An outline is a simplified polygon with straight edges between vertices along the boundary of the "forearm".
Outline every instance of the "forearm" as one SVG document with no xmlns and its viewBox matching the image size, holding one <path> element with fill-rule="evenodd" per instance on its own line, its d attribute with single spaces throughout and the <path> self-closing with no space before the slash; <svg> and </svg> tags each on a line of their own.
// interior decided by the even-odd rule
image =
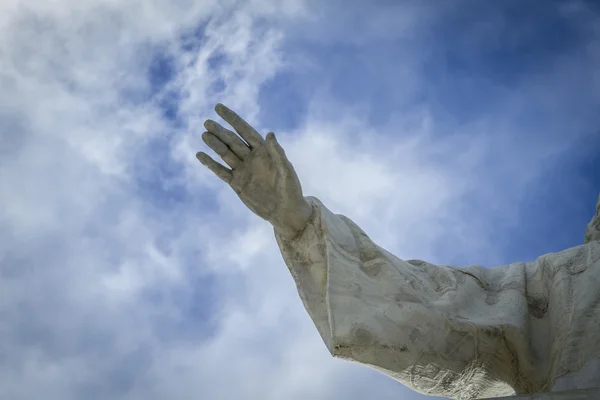
<svg viewBox="0 0 600 400">
<path fill-rule="evenodd" d="M 292 239 L 286 239 L 275 229 L 275 236 L 285 262 L 297 286 L 298 292 L 307 311 L 313 320 L 327 347 L 331 350 L 330 344 L 331 332 L 329 326 L 329 319 L 326 302 L 327 262 L 327 254 L 323 246 L 321 223 L 321 216 L 318 207 L 309 203 L 313 211 L 312 215 L 301 231 L 296 234 Z"/>
<path fill-rule="evenodd" d="M 278 216 L 269 221 L 273 226 L 276 232 L 284 238 L 289 240 L 295 237 L 304 230 L 313 215 L 314 211 L 310 203 L 304 198 L 297 204 L 284 204 L 281 211 L 278 214 Z"/>
<path fill-rule="evenodd" d="M 511 393 L 513 357 L 506 349 L 506 340 L 515 348 L 521 350 L 522 338 L 512 335 L 513 331 L 520 332 L 520 325 L 513 329 L 514 318 L 500 318 L 498 308 L 486 303 L 486 292 L 478 278 L 457 269 L 433 265 L 423 262 L 401 260 L 374 244 L 362 230 L 346 217 L 330 212 L 315 199 L 315 215 L 304 230 L 291 240 L 276 237 L 284 259 L 295 281 L 304 304 L 332 355 L 374 367 L 420 392 L 453 397 L 468 384 L 473 394 L 498 396 Z M 438 386 L 440 376 L 444 377 L 445 386 Z M 486 318 L 485 315 L 492 315 L 498 319 Z M 514 298 L 512 292 L 505 295 Z"/>
</svg>

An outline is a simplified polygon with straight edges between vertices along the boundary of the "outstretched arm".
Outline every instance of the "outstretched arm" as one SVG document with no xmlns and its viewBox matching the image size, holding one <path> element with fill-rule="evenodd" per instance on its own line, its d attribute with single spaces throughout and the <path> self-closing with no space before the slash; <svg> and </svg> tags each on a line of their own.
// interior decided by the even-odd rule
<svg viewBox="0 0 600 400">
<path fill-rule="evenodd" d="M 461 269 L 414 260 L 402 260 L 378 246 L 349 218 L 331 213 L 317 198 L 304 197 L 298 177 L 273 133 L 266 134 L 266 139 L 235 113 L 222 105 L 217 105 L 216 112 L 235 129 L 235 133 L 210 120 L 206 121 L 203 139 L 227 164 L 228 168 L 201 152 L 197 154 L 198 159 L 231 187 L 249 209 L 272 224 L 283 257 L 295 281 L 301 298 L 330 352 L 335 356 L 359 362 L 377 369 L 422 393 L 465 399 L 540 391 L 549 384 L 549 366 L 553 365 L 553 342 L 546 340 L 551 321 L 565 321 L 569 314 L 568 297 L 557 296 L 549 309 L 548 292 L 554 275 L 539 267 L 550 260 L 516 264 L 490 269 L 475 266 Z M 578 253 L 567 255 L 570 260 L 582 259 Z"/>
<path fill-rule="evenodd" d="M 533 358 L 528 335 L 530 326 L 526 286 L 527 276 L 535 274 L 536 264 L 518 264 L 491 269 L 475 266 L 462 269 L 435 265 L 419 260 L 402 260 L 373 243 L 363 231 L 347 217 L 331 213 L 318 199 L 307 197 L 317 211 L 303 232 L 291 241 L 276 235 L 284 259 L 295 281 L 302 301 L 332 355 L 366 365 L 382 372 L 421 393 L 460 399 L 486 398 L 538 391 L 546 384 L 546 369 L 551 354 L 545 349 Z M 541 332 L 547 330 L 546 319 L 533 326 Z M 531 363 L 535 362 L 544 366 L 536 371 Z"/>
</svg>

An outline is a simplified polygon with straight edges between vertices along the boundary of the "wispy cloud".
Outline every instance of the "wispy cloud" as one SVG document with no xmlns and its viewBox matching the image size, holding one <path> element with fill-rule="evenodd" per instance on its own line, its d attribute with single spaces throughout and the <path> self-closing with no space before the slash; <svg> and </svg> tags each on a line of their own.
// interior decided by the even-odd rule
<svg viewBox="0 0 600 400">
<path fill-rule="evenodd" d="M 473 9 L 468 2 L 448 1 L 433 9 L 420 1 L 366 6 L 359 2 L 265 1 L 238 2 L 188 1 L 37 1 L 2 1 L 0 8 L 0 397 L 15 399 L 142 398 L 305 399 L 421 397 L 375 371 L 331 358 L 299 301 L 292 281 L 278 252 L 270 226 L 247 211 L 232 192 L 195 161 L 204 119 L 214 117 L 213 104 L 227 103 L 264 132 L 275 129 L 298 171 L 307 195 L 316 195 L 335 212 L 346 214 L 362 226 L 377 243 L 402 257 L 454 264 L 479 263 L 491 266 L 580 243 L 598 191 L 598 177 L 580 172 L 599 155 L 600 53 L 599 13 L 585 1 L 524 8 L 516 1 L 488 10 Z M 545 220 L 545 226 L 562 226 L 558 233 L 530 225 Z"/>
</svg>

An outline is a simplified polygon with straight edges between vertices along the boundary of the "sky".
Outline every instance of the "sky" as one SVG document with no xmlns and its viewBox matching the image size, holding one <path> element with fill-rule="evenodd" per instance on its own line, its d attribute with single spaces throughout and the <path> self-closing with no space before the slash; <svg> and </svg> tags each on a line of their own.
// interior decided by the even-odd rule
<svg viewBox="0 0 600 400">
<path fill-rule="evenodd" d="M 247 210 L 231 189 L 195 160 L 196 151 L 209 151 L 201 139 L 204 120 L 218 118 L 212 107 L 219 102 L 228 105 L 264 134 L 274 130 L 297 171 L 306 195 L 317 196 L 331 211 L 351 217 L 378 244 L 403 259 L 422 259 L 437 264 L 501 266 L 581 244 L 600 191 L 600 6 L 592 1 L 506 0 L 373 1 L 309 0 L 3 0 L 0 4 L 0 399 L 397 399 L 429 399 L 366 367 L 331 357 L 301 303 L 293 281 L 281 257 L 270 225 Z"/>
</svg>

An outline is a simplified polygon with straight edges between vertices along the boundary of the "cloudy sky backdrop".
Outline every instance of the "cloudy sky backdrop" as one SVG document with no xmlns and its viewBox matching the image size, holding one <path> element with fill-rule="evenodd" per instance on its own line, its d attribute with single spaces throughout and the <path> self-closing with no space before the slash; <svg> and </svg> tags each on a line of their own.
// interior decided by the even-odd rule
<svg viewBox="0 0 600 400">
<path fill-rule="evenodd" d="M 373 1 L 311 0 L 1 0 L 0 5 L 0 399 L 413 399 L 425 398 L 371 369 L 331 358 L 302 306 L 276 245 L 270 226 L 249 212 L 229 188 L 196 161 L 195 152 L 207 149 L 201 139 L 203 120 L 216 117 L 212 106 L 221 101 L 241 114 L 261 132 L 275 131 L 297 170 L 307 195 L 317 196 L 333 211 L 351 217 L 379 244 L 400 257 L 453 265 L 480 264 L 491 267 L 511 262 L 533 260 L 539 255 L 581 244 L 600 189 L 600 6 L 592 1 L 506 0 Z"/>
</svg>

